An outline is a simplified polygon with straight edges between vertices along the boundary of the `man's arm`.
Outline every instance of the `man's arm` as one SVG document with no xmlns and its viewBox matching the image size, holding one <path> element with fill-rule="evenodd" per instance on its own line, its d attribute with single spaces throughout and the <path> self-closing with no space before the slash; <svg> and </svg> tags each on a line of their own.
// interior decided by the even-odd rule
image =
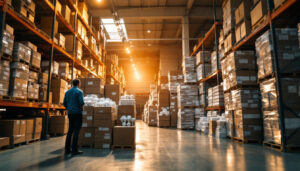
<svg viewBox="0 0 300 171">
<path fill-rule="evenodd" d="M 82 106 L 85 104 L 84 101 L 83 96 L 83 92 L 81 90 L 78 97 L 79 97 L 79 105 Z"/>
<path fill-rule="evenodd" d="M 65 107 L 66 109 L 67 107 L 67 100 L 66 95 L 67 97 L 67 92 L 66 92 L 64 97 L 63 104 Z"/>
</svg>

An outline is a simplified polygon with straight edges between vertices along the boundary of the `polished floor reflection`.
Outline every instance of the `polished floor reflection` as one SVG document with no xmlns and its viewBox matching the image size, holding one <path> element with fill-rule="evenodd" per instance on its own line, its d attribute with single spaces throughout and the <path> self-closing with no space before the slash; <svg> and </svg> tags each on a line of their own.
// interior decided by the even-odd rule
<svg viewBox="0 0 300 171">
<path fill-rule="evenodd" d="M 261 170 L 293 170 L 300 170 L 300 153 L 282 153 L 265 148 L 260 145 L 250 144 L 243 145 L 226 139 L 216 139 L 202 135 L 194 131 L 183 131 L 172 129 L 166 129 L 150 127 L 139 121 L 137 124 L 137 145 L 135 151 L 129 150 L 114 150 L 116 151 L 106 150 L 82 149 L 85 153 L 80 156 L 69 158 L 65 158 L 63 154 L 64 141 L 64 137 L 50 139 L 50 140 L 23 146 L 10 150 L 0 152 L 0 170 L 73 170 L 103 170 L 101 171 L 124 170 L 161 170 L 163 171 L 170 170 L 174 171 L 179 170 L 189 170 L 193 171 L 200 170 L 240 170 L 258 171 Z"/>
</svg>

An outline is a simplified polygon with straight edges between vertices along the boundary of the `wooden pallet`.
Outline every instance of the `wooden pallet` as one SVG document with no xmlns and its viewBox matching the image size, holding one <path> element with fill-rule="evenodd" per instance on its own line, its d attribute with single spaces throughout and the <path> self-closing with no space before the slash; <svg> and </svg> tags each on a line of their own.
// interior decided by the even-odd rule
<svg viewBox="0 0 300 171">
<path fill-rule="evenodd" d="M 0 100 L 12 101 L 11 100 L 11 96 L 0 96 Z"/>
<path fill-rule="evenodd" d="M 261 142 L 261 140 L 251 139 L 243 139 L 235 137 L 232 137 L 231 139 L 243 144 L 257 143 L 260 144 Z"/>
<path fill-rule="evenodd" d="M 39 100 L 37 99 L 32 99 L 28 98 L 27 101 L 30 102 L 39 102 Z"/>
<path fill-rule="evenodd" d="M 135 149 L 135 145 L 112 145 L 112 149 Z"/>
<path fill-rule="evenodd" d="M 252 26 L 252 33 L 254 31 L 262 25 L 267 19 L 267 15 L 264 16 L 257 22 Z"/>
<path fill-rule="evenodd" d="M 94 144 L 85 144 L 83 145 L 77 145 L 81 148 L 94 148 Z"/>
<path fill-rule="evenodd" d="M 10 61 L 12 61 L 12 56 L 5 53 L 2 53 L 1 58 L 2 59 Z"/>
<path fill-rule="evenodd" d="M 22 98 L 24 97 L 11 97 L 11 99 L 12 101 L 25 102 L 27 101 L 27 98 L 26 97 Z"/>
<path fill-rule="evenodd" d="M 40 138 L 36 138 L 38 139 L 34 139 L 26 141 L 26 144 L 37 142 L 41 141 L 40 140 Z"/>
<path fill-rule="evenodd" d="M 23 142 L 9 145 L 9 148 L 12 148 L 10 149 L 21 146 L 22 145 L 26 145 L 26 141 Z"/>
<path fill-rule="evenodd" d="M 37 67 L 30 65 L 29 69 L 32 71 L 39 72 L 42 70 L 38 67 Z"/>
</svg>

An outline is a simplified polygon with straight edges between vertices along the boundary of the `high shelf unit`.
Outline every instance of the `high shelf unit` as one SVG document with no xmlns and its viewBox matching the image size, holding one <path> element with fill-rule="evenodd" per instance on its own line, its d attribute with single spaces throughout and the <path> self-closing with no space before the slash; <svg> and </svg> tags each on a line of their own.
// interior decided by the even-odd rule
<svg viewBox="0 0 300 171">
<path fill-rule="evenodd" d="M 123 68 L 117 65 L 116 63 L 112 62 L 109 64 L 111 65 L 111 69 L 110 73 L 106 72 L 106 79 L 108 83 L 110 79 L 113 79 L 115 83 L 116 84 L 120 84 L 121 89 L 125 89 L 126 85 L 124 73 Z"/>
<path fill-rule="evenodd" d="M 42 60 L 49 60 L 47 94 L 47 100 L 43 102 L 14 101 L 10 99 L 6 100 L 1 98 L 0 103 L 0 108 L 16 109 L 37 110 L 44 111 L 43 120 L 43 130 L 42 139 L 47 139 L 47 133 L 49 118 L 49 112 L 52 110 L 62 110 L 66 109 L 62 105 L 49 103 L 52 71 L 51 64 L 53 60 L 57 61 L 68 62 L 71 67 L 71 75 L 73 80 L 74 72 L 74 68 L 75 68 L 81 71 L 85 77 L 90 77 L 99 78 L 105 81 L 105 66 L 102 61 L 106 54 L 103 43 L 104 39 L 103 34 L 97 37 L 92 28 L 86 21 L 73 2 L 78 2 L 73 0 L 34 0 L 36 4 L 36 10 L 35 23 L 31 22 L 25 17 L 15 11 L 13 7 L 7 4 L 7 0 L 2 0 L 0 3 L 1 12 L 0 13 L 0 30 L 1 40 L 2 40 L 2 34 L 6 24 L 7 24 L 13 27 L 15 31 L 14 35 L 15 37 L 15 41 L 29 41 L 37 46 L 38 51 L 42 53 Z M 55 40 L 54 30 L 56 26 L 55 24 L 58 24 L 58 33 L 61 33 L 73 36 L 73 50 L 68 52 L 58 44 Z M 100 55 L 95 53 L 85 42 L 77 32 L 77 21 L 79 20 L 87 31 L 88 35 L 94 39 L 99 47 Z M 82 48 L 84 59 L 93 59 L 96 63 L 102 67 L 101 72 L 96 72 L 85 66 L 81 60 L 77 59 L 76 44 L 78 42 L 82 43 Z M 40 16 L 52 16 L 52 23 L 49 23 L 49 28 L 51 28 L 51 35 L 49 35 L 42 30 L 36 22 L 39 22 Z M 71 11 L 71 18 L 74 17 L 69 24 L 61 14 L 57 10 L 57 1 L 58 1 L 63 5 L 67 5 Z M 2 53 L 2 41 L 1 41 L 0 48 Z"/>
<path fill-rule="evenodd" d="M 255 40 L 269 29 L 271 31 L 272 43 L 271 48 L 274 49 L 273 54 L 274 57 L 275 71 L 271 77 L 275 78 L 276 82 L 277 82 L 276 87 L 278 95 L 277 95 L 279 110 L 281 136 L 282 136 L 281 140 L 281 144 L 274 144 L 264 143 L 264 144 L 273 148 L 278 149 L 282 151 L 287 151 L 289 147 L 287 145 L 287 141 L 291 138 L 296 135 L 297 131 L 300 131 L 300 126 L 294 131 L 287 134 L 285 122 L 285 111 L 289 111 L 294 114 L 299 120 L 300 118 L 296 111 L 290 111 L 290 110 L 285 103 L 282 98 L 282 93 L 281 79 L 285 77 L 281 72 L 279 67 L 278 58 L 276 38 L 276 34 L 275 29 L 278 28 L 285 28 L 291 26 L 295 28 L 300 21 L 299 9 L 300 5 L 300 0 L 287 0 L 282 3 L 277 9 L 274 9 L 273 0 L 268 0 L 268 13 L 265 21 L 260 24 L 256 29 L 252 30 L 252 32 L 240 41 L 235 44 L 229 52 L 225 53 L 224 57 L 221 60 L 225 58 L 232 52 L 240 50 L 255 50 Z"/>
</svg>

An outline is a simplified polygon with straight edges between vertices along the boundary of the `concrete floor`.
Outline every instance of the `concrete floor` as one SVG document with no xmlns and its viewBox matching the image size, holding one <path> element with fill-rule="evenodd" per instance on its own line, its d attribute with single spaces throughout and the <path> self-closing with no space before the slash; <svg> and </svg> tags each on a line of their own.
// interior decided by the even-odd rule
<svg viewBox="0 0 300 171">
<path fill-rule="evenodd" d="M 174 171 L 179 170 L 248 170 L 252 171 L 267 170 L 300 170 L 300 153 L 282 153 L 265 148 L 260 145 L 250 144 L 243 145 L 226 139 L 216 139 L 201 135 L 197 132 L 193 131 L 183 131 L 172 129 L 166 129 L 149 127 L 140 121 L 137 124 L 136 150 L 117 150 L 113 151 L 109 150 L 81 149 L 86 153 L 80 156 L 65 158 L 63 154 L 63 150 L 65 137 L 53 138 L 49 140 L 22 146 L 17 148 L 0 152 L 0 170 L 68 170 L 100 170 L 104 171 L 121 170 L 164 170 L 162 171 L 170 170 Z"/>
</svg>

